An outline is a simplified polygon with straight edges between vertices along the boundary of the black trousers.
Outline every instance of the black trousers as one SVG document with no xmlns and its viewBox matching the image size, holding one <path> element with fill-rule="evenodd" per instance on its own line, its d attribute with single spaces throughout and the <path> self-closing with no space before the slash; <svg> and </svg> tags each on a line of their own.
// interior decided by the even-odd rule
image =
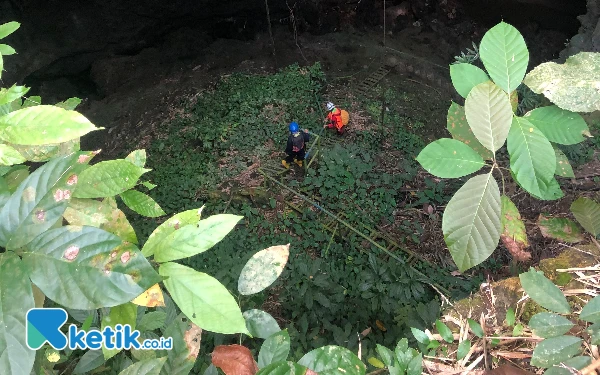
<svg viewBox="0 0 600 375">
<path fill-rule="evenodd" d="M 297 152 L 291 152 L 285 159 L 286 162 L 290 163 L 294 161 L 294 159 L 299 160 L 304 160 L 305 158 L 305 148 L 303 148 L 303 149 Z"/>
</svg>

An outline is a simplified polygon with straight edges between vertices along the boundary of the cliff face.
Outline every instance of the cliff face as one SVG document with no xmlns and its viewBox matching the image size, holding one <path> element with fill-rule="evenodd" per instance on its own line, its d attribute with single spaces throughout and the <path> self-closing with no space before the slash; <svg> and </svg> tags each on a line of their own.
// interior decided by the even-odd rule
<svg viewBox="0 0 600 375">
<path fill-rule="evenodd" d="M 600 0 L 587 0 L 587 13 L 578 17 L 579 21 L 581 22 L 581 26 L 577 35 L 573 36 L 567 45 L 567 48 L 561 52 L 560 60 L 563 61 L 568 57 L 578 53 L 579 52 L 600 52 Z"/>
</svg>

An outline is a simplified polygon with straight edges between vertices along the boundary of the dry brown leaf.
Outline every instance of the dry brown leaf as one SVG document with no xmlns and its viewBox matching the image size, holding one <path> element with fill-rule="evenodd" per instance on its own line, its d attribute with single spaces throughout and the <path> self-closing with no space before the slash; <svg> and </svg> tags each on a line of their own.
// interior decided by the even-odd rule
<svg viewBox="0 0 600 375">
<path fill-rule="evenodd" d="M 240 345 L 221 345 L 216 347 L 212 354 L 212 363 L 215 367 L 219 368 L 227 375 L 254 375 L 258 371 L 258 367 L 252 356 L 252 355 L 249 349 Z"/>
<path fill-rule="evenodd" d="M 201 340 L 202 329 L 195 324 L 189 321 L 190 327 L 184 334 L 184 340 L 187 346 L 190 353 L 187 358 L 190 360 L 195 361 L 199 353 L 200 348 Z"/>
<path fill-rule="evenodd" d="M 534 373 L 527 371 L 521 369 L 510 365 L 504 365 L 492 370 L 486 370 L 488 371 L 482 373 L 482 375 L 535 375 Z"/>
<path fill-rule="evenodd" d="M 512 237 L 502 234 L 501 239 L 503 243 L 507 249 L 511 254 L 515 260 L 525 262 L 529 261 L 531 258 L 531 253 L 525 250 L 526 247 L 524 243 L 516 241 Z"/>
<path fill-rule="evenodd" d="M 502 357 L 504 358 L 519 359 L 531 358 L 532 356 L 531 354 L 527 354 L 523 353 L 514 352 L 496 351 L 498 352 L 493 352 L 492 355 Z"/>
<path fill-rule="evenodd" d="M 155 284 L 139 296 L 132 300 L 131 302 L 137 305 L 142 306 L 150 307 L 165 306 L 164 297 L 159 284 Z"/>
<path fill-rule="evenodd" d="M 373 328 L 369 327 L 368 328 L 362 331 L 361 334 L 362 337 L 366 337 L 371 331 L 372 329 Z"/>
</svg>

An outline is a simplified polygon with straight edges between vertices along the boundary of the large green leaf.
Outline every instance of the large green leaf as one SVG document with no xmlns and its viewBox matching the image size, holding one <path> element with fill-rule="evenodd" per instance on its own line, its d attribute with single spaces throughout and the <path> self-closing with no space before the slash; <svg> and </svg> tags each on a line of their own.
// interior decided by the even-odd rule
<svg viewBox="0 0 600 375">
<path fill-rule="evenodd" d="M 501 201 L 499 188 L 491 173 L 487 174 L 476 176 L 467 181 L 452 198 L 446 208 L 443 216 L 442 227 L 446 243 L 457 266 L 461 272 L 479 264 L 489 257 L 496 247 L 500 238 L 501 226 Z"/>
<path fill-rule="evenodd" d="M 104 129 L 95 127 L 84 115 L 74 111 L 68 111 L 64 109 L 49 105 L 40 105 L 21 109 L 10 113 L 0 118 L 0 139 L 9 143 L 21 145 L 41 145 L 66 142 L 75 139 L 79 138 L 92 131 Z"/>
<path fill-rule="evenodd" d="M 69 202 L 72 190 L 76 186 L 80 170 L 88 166 L 78 162 L 90 155 L 85 153 L 76 153 L 70 156 L 54 159 L 40 167 L 23 181 L 0 211 L 0 215 L 3 219 L 0 223 L 0 245 L 10 250 L 19 248 L 24 246 L 37 236 L 50 228 L 60 219 Z"/>
<path fill-rule="evenodd" d="M 570 209 L 581 226 L 595 237 L 597 237 L 600 233 L 600 205 L 589 198 L 581 197 L 572 203 Z"/>
<path fill-rule="evenodd" d="M 74 110 L 82 101 L 80 98 L 74 97 L 66 100 L 62 102 L 56 103 L 55 106 L 68 110 Z"/>
<path fill-rule="evenodd" d="M 287 359 L 290 351 L 290 337 L 286 329 L 270 335 L 263 343 L 258 354 L 258 365 L 261 369 L 275 362 L 284 361 Z"/>
<path fill-rule="evenodd" d="M 80 150 L 80 139 L 78 138 L 66 142 L 36 146 L 10 145 L 14 148 L 25 158 L 30 161 L 39 162 L 46 161 L 57 156 L 65 156 Z"/>
<path fill-rule="evenodd" d="M 119 373 L 119 375 L 160 375 L 161 370 L 167 359 L 167 357 L 158 358 L 145 360 L 135 363 L 131 365 Z"/>
<path fill-rule="evenodd" d="M 248 330 L 253 337 L 257 337 L 262 339 L 266 339 L 273 334 L 282 331 L 275 319 L 271 315 L 264 311 L 256 309 L 252 309 L 244 312 L 243 316 L 246 322 L 246 326 Z"/>
<path fill-rule="evenodd" d="M 166 214 L 158 204 L 152 198 L 145 194 L 141 192 L 134 190 L 129 190 L 120 194 L 120 196 L 123 201 L 130 209 L 139 214 L 146 217 L 158 217 Z"/>
<path fill-rule="evenodd" d="M 188 375 L 193 367 L 199 352 L 201 336 L 201 330 L 182 314 L 175 318 L 171 324 L 165 330 L 163 336 L 172 338 L 172 349 L 167 351 L 167 360 L 161 371 L 161 375 Z"/>
<path fill-rule="evenodd" d="M 588 126 L 582 116 L 577 113 L 562 109 L 557 106 L 554 105 L 537 108 L 525 114 L 524 118 L 526 119 L 537 128 L 552 142 L 564 145 L 571 145 L 583 142 L 586 138 L 591 136 Z"/>
<path fill-rule="evenodd" d="M 593 323 L 600 323 L 600 296 L 596 296 L 588 302 L 583 308 L 579 316 L 579 318 L 585 321 Z"/>
<path fill-rule="evenodd" d="M 243 217 L 229 214 L 217 214 L 200 221 L 196 224 L 190 224 L 172 232 L 154 252 L 154 257 L 156 261 L 161 263 L 186 258 L 203 252 L 211 248 L 228 234 Z"/>
<path fill-rule="evenodd" d="M 0 39 L 2 39 L 6 37 L 14 32 L 20 27 L 20 23 L 13 21 L 12 21 L 0 25 Z"/>
<path fill-rule="evenodd" d="M 480 68 L 471 64 L 465 63 L 455 64 L 450 65 L 450 74 L 452 82 L 456 90 L 463 98 L 467 97 L 472 88 L 479 84 L 490 80 L 487 74 Z"/>
<path fill-rule="evenodd" d="M 502 147 L 508 135 L 511 125 L 513 114 L 508 95 L 492 82 L 488 81 L 480 84 L 473 88 L 469 94 L 465 102 L 465 114 L 468 122 L 474 134 L 482 145 L 494 153 Z"/>
<path fill-rule="evenodd" d="M 185 226 L 192 224 L 196 224 L 200 221 L 202 208 L 198 209 L 193 209 L 178 213 L 164 222 L 153 231 L 144 245 L 141 252 L 147 257 L 154 255 L 157 249 L 165 247 L 168 242 L 172 237 L 171 235 L 176 231 Z"/>
<path fill-rule="evenodd" d="M 495 83 L 503 89 L 506 93 L 510 93 L 515 90 L 521 83 L 525 75 L 529 61 L 529 53 L 523 37 L 516 28 L 509 24 L 502 22 L 486 32 L 481 42 L 479 50 L 480 57 L 487 71 Z"/>
<path fill-rule="evenodd" d="M 29 167 L 25 165 L 14 165 L 11 169 L 5 176 L 5 180 L 11 193 L 14 193 L 19 186 L 29 175 Z"/>
<path fill-rule="evenodd" d="M 5 144 L 0 144 L 0 165 L 5 165 L 10 166 L 16 164 L 20 164 L 28 160 L 22 156 L 15 148 L 9 145 Z"/>
<path fill-rule="evenodd" d="M 146 151 L 143 149 L 139 149 L 130 153 L 125 159 L 131 162 L 139 167 L 144 167 L 146 163 L 147 159 Z"/>
<path fill-rule="evenodd" d="M 531 268 L 528 272 L 522 273 L 519 276 L 523 288 L 532 300 L 541 306 L 557 313 L 562 313 L 566 314 L 571 312 L 570 306 L 560 289 L 548 279 L 544 276 L 543 272 Z"/>
<path fill-rule="evenodd" d="M 592 361 L 591 357 L 585 356 L 579 356 L 567 360 L 560 363 L 568 367 L 578 369 L 576 370 L 581 370 L 590 364 Z M 569 369 L 563 367 L 559 365 L 552 367 L 545 371 L 543 375 L 573 375 L 574 373 Z"/>
<path fill-rule="evenodd" d="M 161 279 L 146 259 L 133 244 L 124 243 L 116 236 L 98 228 L 90 227 L 67 226 L 45 232 L 30 243 L 23 254 L 23 259 L 26 264 L 32 280 L 47 297 L 68 308 L 84 310 L 116 306 L 134 299 Z"/>
<path fill-rule="evenodd" d="M 0 88 L 0 106 L 14 101 L 20 98 L 27 93 L 30 89 L 26 87 L 14 85 L 8 89 L 4 88 Z"/>
<path fill-rule="evenodd" d="M 8 45 L 4 44 L 0 44 L 0 54 L 3 55 L 7 56 L 10 55 L 14 55 L 16 52 L 14 48 Z"/>
<path fill-rule="evenodd" d="M 577 243 L 584 240 L 581 230 L 576 223 L 569 219 L 565 218 L 549 218 L 542 214 L 540 214 L 538 220 L 538 225 L 543 236 L 560 240 L 561 241 L 569 243 Z"/>
<path fill-rule="evenodd" d="M 294 362 L 288 361 L 281 361 L 272 363 L 268 366 L 259 370 L 255 375 L 305 375 L 308 370 L 307 368 L 298 364 Z"/>
<path fill-rule="evenodd" d="M 103 332 L 106 327 L 115 328 L 117 324 L 124 325 L 130 325 L 132 332 L 135 328 L 137 317 L 137 306 L 131 303 L 126 303 L 121 305 L 115 306 L 110 309 L 110 313 L 103 318 L 101 324 L 101 329 Z M 103 345 L 102 350 L 106 361 L 120 352 L 122 350 L 114 348 L 110 349 Z"/>
<path fill-rule="evenodd" d="M 556 337 L 548 338 L 538 343 L 535 348 L 531 360 L 531 365 L 544 368 L 548 368 L 565 361 L 574 356 L 580 353 L 580 350 L 582 339 L 571 336 L 562 336 Z"/>
<path fill-rule="evenodd" d="M 315 349 L 304 355 L 298 362 L 298 364 L 307 367 L 311 370 L 316 372 L 320 375 L 330 375 L 343 373 L 347 375 L 357 374 L 364 375 L 366 367 L 355 354 L 346 348 L 330 345 Z"/>
<path fill-rule="evenodd" d="M 571 321 L 557 314 L 545 312 L 542 312 L 532 316 L 529 322 L 529 326 L 537 336 L 545 338 L 555 337 L 563 335 L 569 331 L 574 325 Z"/>
<path fill-rule="evenodd" d="M 445 341 L 451 344 L 454 340 L 452 332 L 448 326 L 438 319 L 435 322 L 436 330 L 437 328 L 438 332 L 444 340 Z"/>
<path fill-rule="evenodd" d="M 141 176 L 150 170 L 137 166 L 129 161 L 121 159 L 100 162 L 86 169 L 79 177 L 79 184 L 73 195 L 75 198 L 88 198 L 111 197 L 124 192 L 134 187 Z"/>
<path fill-rule="evenodd" d="M 519 184 L 527 191 L 537 196 L 542 196 L 544 191 L 545 182 L 553 178 L 556 167 L 556 162 L 555 153 L 551 143 L 548 140 L 537 128 L 524 118 L 514 117 L 508 136 L 507 147 L 510 157 L 510 163 L 511 169 L 514 173 Z"/>
<path fill-rule="evenodd" d="M 600 86 L 600 53 L 588 52 L 581 52 L 568 58 L 564 64 L 549 62 L 541 64 L 527 74 L 524 83 L 535 93 L 542 94 L 560 108 L 575 112 L 592 112 L 600 110 L 600 94 L 597 90 Z"/>
<path fill-rule="evenodd" d="M 288 260 L 290 244 L 284 245 L 273 246 L 258 252 L 250 258 L 242 270 L 238 280 L 238 291 L 243 295 L 249 295 L 257 293 L 263 290 L 272 284 L 281 274 Z"/>
<path fill-rule="evenodd" d="M 480 156 L 486 160 L 491 160 L 494 155 L 491 151 L 484 147 L 477 139 L 467 121 L 464 108 L 456 103 L 452 102 L 447 114 L 447 128 L 453 138 L 464 143 L 477 152 Z"/>
<path fill-rule="evenodd" d="M 201 328 L 212 332 L 229 334 L 240 333 L 249 334 L 243 317 L 239 307 L 231 294 L 218 280 L 209 275 L 175 263 L 163 263 L 159 269 L 160 276 L 167 277 L 164 283 L 171 296 L 183 313 L 193 322 Z"/>
<path fill-rule="evenodd" d="M 481 156 L 466 144 L 458 140 L 446 138 L 442 138 L 429 144 L 419 154 L 416 159 L 421 165 L 425 169 L 430 173 L 438 177 L 445 178 L 456 178 L 466 176 L 479 170 L 486 164 Z"/>
<path fill-rule="evenodd" d="M 557 147 L 553 145 L 556 157 L 556 166 L 555 175 L 557 176 L 569 178 L 575 178 L 574 172 L 570 163 L 566 155 Z"/>
<path fill-rule="evenodd" d="M 36 352 L 28 348 L 26 344 L 26 312 L 30 309 L 35 307 L 32 287 L 25 268 L 18 256 L 11 252 L 0 253 L 0 374 L 29 374 L 34 364 Z"/>
</svg>

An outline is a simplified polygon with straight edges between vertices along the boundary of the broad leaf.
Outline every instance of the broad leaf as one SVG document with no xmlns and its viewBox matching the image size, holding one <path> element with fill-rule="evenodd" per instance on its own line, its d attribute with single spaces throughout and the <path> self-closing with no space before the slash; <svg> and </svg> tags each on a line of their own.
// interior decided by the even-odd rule
<svg viewBox="0 0 600 375">
<path fill-rule="evenodd" d="M 242 270 L 238 280 L 238 291 L 243 295 L 249 295 L 257 293 L 263 290 L 272 284 L 279 276 L 283 271 L 288 260 L 290 244 L 275 246 L 262 250 L 253 255 Z"/>
<path fill-rule="evenodd" d="M 582 340 L 579 338 L 571 336 L 561 336 L 546 339 L 538 343 L 535 348 L 530 362 L 532 366 L 547 368 L 565 361 L 574 356 L 580 353 L 580 349 Z"/>
<path fill-rule="evenodd" d="M 505 319 L 507 323 L 508 326 L 513 326 L 515 323 L 515 312 L 513 308 L 509 308 L 506 313 L 506 317 Z"/>
<path fill-rule="evenodd" d="M 472 88 L 481 83 L 489 81 L 490 79 L 484 71 L 478 67 L 467 63 L 462 63 L 460 64 L 454 64 L 450 65 L 450 74 L 452 82 L 456 90 L 463 98 L 467 97 Z"/>
<path fill-rule="evenodd" d="M 545 312 L 542 312 L 532 316 L 529 322 L 529 326 L 533 331 L 534 334 L 540 337 L 547 338 L 560 336 L 566 334 L 574 325 L 571 321 L 557 314 Z"/>
<path fill-rule="evenodd" d="M 11 252 L 0 253 L 0 374 L 29 374 L 33 366 L 36 352 L 28 348 L 26 344 L 26 327 L 27 323 L 25 313 L 30 309 L 35 307 L 31 283 L 27 275 L 27 271 L 18 256 Z M 33 327 L 27 327 L 30 331 Z"/>
<path fill-rule="evenodd" d="M 462 360 L 468 353 L 471 349 L 471 341 L 469 340 L 465 340 L 461 342 L 460 343 L 457 350 L 457 360 Z"/>
<path fill-rule="evenodd" d="M 110 313 L 102 319 L 101 326 L 102 332 L 107 327 L 115 328 L 117 324 L 124 325 L 130 325 L 132 332 L 135 328 L 137 317 L 137 306 L 131 303 L 126 303 L 121 305 L 115 306 L 110 309 Z M 120 352 L 120 349 L 114 349 L 114 343 L 110 349 L 103 345 L 102 348 L 105 360 L 107 360 Z"/>
<path fill-rule="evenodd" d="M 590 364 L 592 361 L 591 357 L 585 356 L 579 356 L 567 360 L 561 363 L 568 367 L 578 369 L 576 370 L 581 370 Z M 545 371 L 543 375 L 573 375 L 574 373 L 570 370 L 566 368 L 559 366 L 561 364 L 552 367 Z"/>
<path fill-rule="evenodd" d="M 511 104 L 511 107 L 513 111 L 513 113 L 516 113 L 518 109 L 518 102 L 519 96 L 518 98 L 518 93 L 515 89 L 515 91 L 511 92 L 509 99 Z"/>
<path fill-rule="evenodd" d="M 20 23 L 13 21 L 6 23 L 0 25 L 0 39 L 2 39 L 6 37 L 14 32 L 20 27 Z"/>
<path fill-rule="evenodd" d="M 447 114 L 447 128 L 453 138 L 464 143 L 477 152 L 480 156 L 486 160 L 491 160 L 494 155 L 491 151 L 484 147 L 477 139 L 467 121 L 464 108 L 456 103 L 452 102 Z"/>
<path fill-rule="evenodd" d="M 92 131 L 104 129 L 95 127 L 86 117 L 79 113 L 74 111 L 68 111 L 64 109 L 49 105 L 39 105 L 21 109 L 10 113 L 0 118 L 0 139 L 6 142 L 19 145 L 41 145 L 66 142 L 75 139 L 79 138 Z"/>
<path fill-rule="evenodd" d="M 0 54 L 6 56 L 15 54 L 17 52 L 11 46 L 4 44 L 0 44 Z"/>
<path fill-rule="evenodd" d="M 26 94 L 30 89 L 26 87 L 14 85 L 8 89 L 4 88 L 0 88 L 0 106 L 5 104 L 10 103 L 20 98 Z"/>
<path fill-rule="evenodd" d="M 417 355 L 413 357 L 411 361 L 409 362 L 407 370 L 407 375 L 420 375 L 422 374 L 423 366 L 423 355 L 422 353 L 418 353 Z"/>
<path fill-rule="evenodd" d="M 513 257 L 517 260 L 522 261 L 530 260 L 531 254 L 525 250 L 529 245 L 526 230 L 520 214 L 517 208 L 511 200 L 505 195 L 501 195 L 502 209 L 502 217 L 501 215 L 502 229 L 501 240 Z"/>
<path fill-rule="evenodd" d="M 199 222 L 201 215 L 202 208 L 200 209 L 193 209 L 178 213 L 163 223 L 152 232 L 142 249 L 142 253 L 147 257 L 153 256 L 158 248 L 164 248 L 168 240 L 170 241 L 174 232 L 187 225 L 196 224 Z"/>
<path fill-rule="evenodd" d="M 468 319 L 468 323 L 471 330 L 477 337 L 482 338 L 483 338 L 484 334 L 483 330 L 480 324 L 474 320 L 469 318 Z"/>
<path fill-rule="evenodd" d="M 159 269 L 160 276 L 167 277 L 164 283 L 171 296 L 183 313 L 193 322 L 201 328 L 212 332 L 229 334 L 242 333 L 249 334 L 243 317 L 239 307 L 231 294 L 221 283 L 211 276 L 175 263 L 163 263 Z"/>
<path fill-rule="evenodd" d="M 529 61 L 529 52 L 522 36 L 517 29 L 507 23 L 501 22 L 486 32 L 481 42 L 479 51 L 481 59 L 487 71 L 495 83 L 499 86 L 507 93 L 514 91 L 521 83 L 525 75 Z"/>
<path fill-rule="evenodd" d="M 208 250 L 230 233 L 243 217 L 229 214 L 217 214 L 200 221 L 196 224 L 189 224 L 169 234 L 156 249 L 154 253 L 154 257 L 157 262 L 161 263 L 190 257 Z"/>
<path fill-rule="evenodd" d="M 2 73 L 4 69 L 3 68 L 3 58 L 1 54 L 0 55 L 0 80 L 2 77 Z"/>
<path fill-rule="evenodd" d="M 556 162 L 554 150 L 551 144 L 545 136 L 534 126 L 524 118 L 514 117 L 508 137 L 507 146 L 510 157 L 510 163 L 511 169 L 514 173 L 519 184 L 527 191 L 537 196 L 542 196 L 544 191 L 544 182 L 553 178 L 556 167 Z"/>
<path fill-rule="evenodd" d="M 579 318 L 585 321 L 593 323 L 600 323 L 600 300 L 599 296 L 596 296 L 587 303 L 583 308 L 579 316 Z"/>
<path fill-rule="evenodd" d="M 597 237 L 600 233 L 600 205 L 589 198 L 581 197 L 572 203 L 570 209 L 581 226 L 595 237 Z"/>
<path fill-rule="evenodd" d="M 376 344 L 376 350 L 378 354 L 383 361 L 383 363 L 387 366 L 393 366 L 395 363 L 395 354 L 389 349 L 379 344 Z"/>
<path fill-rule="evenodd" d="M 502 147 L 507 138 L 511 125 L 513 114 L 508 95 L 497 86 L 490 81 L 477 85 L 471 90 L 465 102 L 465 112 L 466 118 L 474 134 L 482 145 L 492 152 L 495 152 Z"/>
<path fill-rule="evenodd" d="M 306 367 L 316 372 L 320 375 L 329 375 L 338 374 L 342 372 L 346 375 L 358 374 L 362 375 L 365 373 L 366 367 L 354 353 L 347 349 L 342 347 L 330 345 L 315 349 L 304 355 L 298 362 L 298 364 Z"/>
<path fill-rule="evenodd" d="M 263 368 L 272 363 L 286 360 L 290 351 L 290 337 L 286 329 L 270 335 L 263 343 L 258 354 L 258 364 L 259 368 Z"/>
<path fill-rule="evenodd" d="M 73 374 L 84 374 L 88 373 L 104 364 L 104 359 L 102 350 L 87 350 L 80 359 L 73 371 Z"/>
<path fill-rule="evenodd" d="M 199 353 L 201 341 L 201 336 L 202 330 L 182 315 L 176 317 L 164 332 L 164 337 L 171 337 L 173 340 L 173 348 L 167 351 L 167 360 L 161 371 L 161 375 L 188 375 L 193 367 Z"/>
<path fill-rule="evenodd" d="M 55 106 L 61 108 L 68 110 L 73 110 L 83 101 L 77 97 L 73 97 L 66 100 L 62 102 L 56 103 Z"/>
<path fill-rule="evenodd" d="M 42 100 L 40 96 L 30 96 L 26 98 L 24 98 L 24 99 L 22 107 L 23 108 L 39 105 L 41 104 Z"/>
<path fill-rule="evenodd" d="M 212 353 L 212 364 L 216 367 L 221 369 L 226 375 L 254 375 L 258 371 L 258 367 L 249 349 L 240 345 L 218 345 Z"/>
<path fill-rule="evenodd" d="M 523 288 L 532 300 L 541 306 L 557 313 L 562 313 L 566 314 L 571 312 L 571 309 L 565 297 L 558 287 L 545 277 L 542 272 L 531 268 L 528 272 L 522 273 L 519 276 Z"/>
<path fill-rule="evenodd" d="M 143 149 L 139 149 L 130 153 L 125 159 L 131 162 L 137 166 L 142 168 L 145 166 L 147 159 L 146 151 Z"/>
<path fill-rule="evenodd" d="M 139 214 L 146 217 L 158 217 L 166 214 L 158 204 L 152 198 L 145 194 L 141 192 L 133 190 L 129 190 L 120 194 L 120 196 L 123 201 L 130 209 Z"/>
<path fill-rule="evenodd" d="M 30 161 L 38 162 L 42 162 L 58 156 L 66 156 L 72 153 L 80 150 L 80 139 L 78 138 L 73 140 L 61 143 L 51 144 L 36 146 L 10 145 L 14 148 L 25 158 Z"/>
<path fill-rule="evenodd" d="M 568 58 L 564 64 L 549 62 L 541 64 L 526 75 L 524 82 L 534 93 L 542 94 L 560 108 L 575 112 L 592 112 L 600 110 L 600 96 L 598 92 L 600 72 L 600 54 L 592 52 L 581 52 Z"/>
<path fill-rule="evenodd" d="M 141 361 L 131 365 L 124 370 L 119 373 L 119 375 L 159 375 L 163 366 L 168 358 L 166 357 L 152 359 Z"/>
<path fill-rule="evenodd" d="M 416 159 L 421 165 L 425 169 L 430 173 L 438 177 L 445 178 L 456 178 L 466 176 L 479 170 L 486 164 L 481 156 L 471 148 L 464 143 L 454 139 L 442 138 L 427 145 L 420 153 Z"/>
<path fill-rule="evenodd" d="M 256 375 L 303 375 L 307 374 L 308 370 L 307 368 L 296 363 L 291 361 L 278 361 L 280 362 L 275 362 L 257 372 Z"/>
<path fill-rule="evenodd" d="M 462 272 L 479 264 L 489 257 L 496 247 L 500 238 L 501 224 L 501 201 L 499 188 L 491 173 L 473 177 L 464 184 L 451 199 L 447 206 L 443 216 L 442 225 L 445 241 L 458 268 Z"/>
<path fill-rule="evenodd" d="M 416 340 L 420 343 L 424 345 L 428 345 L 430 341 L 430 339 L 428 335 L 424 332 L 416 328 L 411 327 L 411 331 Z"/>
<path fill-rule="evenodd" d="M 524 118 L 532 124 L 544 134 L 546 138 L 552 142 L 564 145 L 573 145 L 583 142 L 586 138 L 591 136 L 588 126 L 582 116 L 577 113 L 561 109 L 557 106 L 554 105 L 537 108 L 525 114 Z"/>
<path fill-rule="evenodd" d="M 244 312 L 243 316 L 246 322 L 246 326 L 251 335 L 258 338 L 265 339 L 277 332 L 282 331 L 275 319 L 271 315 L 264 311 L 256 309 L 252 309 Z"/>
<path fill-rule="evenodd" d="M 538 180 L 541 194 L 542 195 L 539 196 L 529 193 L 534 197 L 540 200 L 556 200 L 562 198 L 564 195 L 556 178 L 554 176 L 547 180 L 543 179 Z M 512 170 L 511 173 L 512 176 Z"/>
<path fill-rule="evenodd" d="M 139 306 L 152 307 L 165 306 L 165 299 L 159 284 L 155 284 L 143 293 L 137 297 L 133 300 L 131 302 Z"/>
<path fill-rule="evenodd" d="M 542 233 L 543 237 L 557 239 L 557 240 L 569 243 L 577 243 L 584 240 L 583 234 L 577 224 L 571 220 L 566 218 L 548 218 L 542 214 L 540 214 L 537 223 Z"/>
<path fill-rule="evenodd" d="M 14 193 L 19 186 L 29 175 L 29 167 L 22 165 L 15 165 L 5 176 L 5 180 L 11 193 Z"/>
<path fill-rule="evenodd" d="M 454 340 L 452 332 L 447 325 L 442 322 L 438 319 L 435 323 L 436 328 L 438 332 L 444 340 L 445 341 L 451 344 Z"/>
<path fill-rule="evenodd" d="M 88 198 L 111 197 L 124 192 L 134 187 L 141 176 L 150 170 L 139 167 L 132 163 L 123 159 L 111 160 L 98 163 L 85 170 L 80 176 L 79 184 L 73 196 L 77 198 Z"/>
<path fill-rule="evenodd" d="M 154 311 L 144 314 L 142 317 L 137 330 L 144 331 L 151 331 L 162 327 L 165 323 L 166 317 L 166 313 L 161 311 Z"/>
<path fill-rule="evenodd" d="M 98 228 L 88 227 L 65 226 L 60 228 L 47 231 L 33 240 L 24 251 L 23 258 L 33 281 L 47 297 L 68 308 L 84 310 L 116 306 L 132 300 L 151 286 L 159 282 L 160 278 L 146 259 L 134 245 L 124 243 L 116 236 Z"/>
<path fill-rule="evenodd" d="M 10 166 L 16 164 L 21 164 L 27 160 L 14 148 L 6 144 L 0 144 L 0 164 Z"/>
<path fill-rule="evenodd" d="M 60 219 L 68 204 L 72 191 L 76 186 L 80 170 L 87 165 L 77 162 L 88 156 L 84 153 L 76 153 L 67 157 L 54 159 L 40 167 L 23 181 L 0 211 L 0 215 L 3 219 L 0 223 L 0 245 L 9 250 L 17 249 L 26 245 L 35 237 L 49 229 Z"/>
<path fill-rule="evenodd" d="M 574 172 L 570 163 L 566 155 L 557 147 L 553 146 L 555 151 L 556 159 L 556 166 L 555 175 L 562 177 L 571 178 L 575 178 Z"/>
</svg>

